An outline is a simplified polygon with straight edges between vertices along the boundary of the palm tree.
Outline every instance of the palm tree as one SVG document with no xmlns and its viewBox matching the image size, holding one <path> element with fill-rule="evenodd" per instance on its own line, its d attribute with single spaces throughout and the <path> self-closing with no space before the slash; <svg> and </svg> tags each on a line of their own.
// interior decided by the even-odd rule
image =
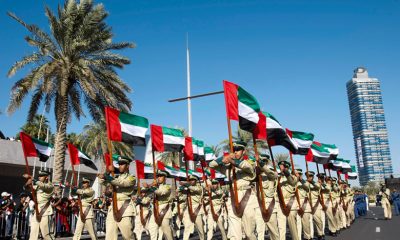
<svg viewBox="0 0 400 240">
<path fill-rule="evenodd" d="M 47 132 L 49 128 L 49 139 L 51 139 L 51 133 L 48 119 L 43 115 L 39 115 L 37 114 L 31 120 L 27 122 L 20 128 L 21 130 L 22 131 L 35 138 L 37 138 L 45 141 L 47 137 Z M 19 139 L 19 134 L 17 134 L 16 139 Z"/>
<path fill-rule="evenodd" d="M 50 25 L 50 34 L 35 25 L 28 24 L 12 13 L 7 14 L 28 30 L 29 35 L 25 37 L 27 43 L 35 48 L 33 53 L 24 57 L 10 68 L 7 76 L 12 77 L 19 69 L 26 67 L 32 67 L 26 76 L 16 82 L 12 88 L 11 99 L 7 111 L 12 114 L 20 107 L 24 99 L 32 92 L 32 98 L 28 114 L 28 121 L 32 120 L 42 102 L 48 113 L 53 104 L 56 122 L 54 181 L 59 183 L 62 179 L 62 173 L 65 159 L 67 123 L 71 121 L 72 114 L 79 120 L 81 116 L 85 116 L 82 106 L 86 106 L 90 114 L 95 121 L 99 120 L 103 114 L 103 110 L 106 105 L 125 111 L 130 110 L 132 103 L 125 94 L 131 91 L 130 87 L 119 78 L 115 68 L 121 68 L 130 63 L 129 59 L 112 51 L 135 47 L 131 42 L 112 43 L 113 34 L 110 27 L 104 22 L 108 14 L 101 3 L 96 5 L 90 0 L 82 0 L 78 3 L 74 0 L 66 0 L 63 6 L 59 6 L 56 15 L 48 6 L 44 9 Z"/>
</svg>

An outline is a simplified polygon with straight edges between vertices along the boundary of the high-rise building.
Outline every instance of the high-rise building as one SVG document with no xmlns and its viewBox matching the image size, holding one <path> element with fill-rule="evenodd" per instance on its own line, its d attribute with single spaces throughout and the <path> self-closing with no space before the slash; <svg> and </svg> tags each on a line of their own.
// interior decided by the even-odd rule
<svg viewBox="0 0 400 240">
<path fill-rule="evenodd" d="M 371 181 L 384 181 L 384 178 L 389 178 L 393 171 L 392 167 L 387 130 L 386 126 L 380 86 L 380 81 L 376 78 L 370 78 L 366 69 L 358 66 L 354 71 L 353 78 L 347 82 L 347 92 L 350 111 L 353 134 L 355 150 L 356 154 L 360 184 L 364 185 Z"/>
</svg>

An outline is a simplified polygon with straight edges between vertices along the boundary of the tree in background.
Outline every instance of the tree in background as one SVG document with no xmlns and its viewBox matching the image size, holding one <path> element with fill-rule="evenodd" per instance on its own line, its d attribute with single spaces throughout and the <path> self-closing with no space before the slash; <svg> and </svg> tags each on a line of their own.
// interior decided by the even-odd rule
<svg viewBox="0 0 400 240">
<path fill-rule="evenodd" d="M 53 138 L 52 135 L 51 130 L 48 119 L 43 115 L 40 115 L 36 114 L 32 119 L 31 121 L 27 121 L 21 128 L 21 132 L 22 131 L 35 138 L 37 138 L 44 141 L 49 140 L 47 141 L 51 143 Z M 19 133 L 18 132 L 15 139 L 19 139 Z"/>
<path fill-rule="evenodd" d="M 132 104 L 126 94 L 131 91 L 130 87 L 118 77 L 116 69 L 122 68 L 131 62 L 128 58 L 115 53 L 114 51 L 135 47 L 131 42 L 113 43 L 113 35 L 111 27 L 106 24 L 105 20 L 108 15 L 102 4 L 94 4 L 92 0 L 82 0 L 78 3 L 74 0 L 66 0 L 64 6 L 60 6 L 55 14 L 49 7 L 45 7 L 45 13 L 48 19 L 50 29 L 49 33 L 32 24 L 27 23 L 12 13 L 7 14 L 22 25 L 30 34 L 24 38 L 28 44 L 34 48 L 33 52 L 15 63 L 8 72 L 8 76 L 12 77 L 17 71 L 25 67 L 29 69 L 28 73 L 14 84 L 11 91 L 11 97 L 7 112 L 12 114 L 19 108 L 26 97 L 32 94 L 27 120 L 32 121 L 40 105 L 44 104 L 47 113 L 53 106 L 56 120 L 54 182 L 61 182 L 64 164 L 67 138 L 67 125 L 71 120 L 73 115 L 79 120 L 81 116 L 85 116 L 82 105 L 87 108 L 93 120 L 99 121 L 103 115 L 104 107 L 109 106 L 121 110 L 129 111 Z"/>
</svg>

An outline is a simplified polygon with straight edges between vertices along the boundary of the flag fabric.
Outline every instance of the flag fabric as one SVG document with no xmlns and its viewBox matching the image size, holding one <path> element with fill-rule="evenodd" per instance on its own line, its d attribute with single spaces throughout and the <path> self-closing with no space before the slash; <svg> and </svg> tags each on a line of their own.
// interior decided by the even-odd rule
<svg viewBox="0 0 400 240">
<path fill-rule="evenodd" d="M 106 122 L 108 138 L 113 141 L 117 141 L 131 144 L 137 146 L 145 146 L 145 135 L 149 126 L 148 119 L 143 117 L 119 111 L 109 107 L 105 107 Z"/>
<path fill-rule="evenodd" d="M 346 160 L 341 158 L 337 158 L 334 160 L 330 160 L 330 162 L 329 162 L 332 167 L 330 168 L 336 171 L 341 171 L 339 172 L 345 173 L 349 171 L 350 171 L 351 168 L 349 162 L 350 164 L 350 160 Z"/>
<path fill-rule="evenodd" d="M 211 147 L 206 146 L 204 149 L 205 156 L 205 160 L 207 161 L 211 161 L 217 158 L 214 151 Z"/>
<path fill-rule="evenodd" d="M 326 149 L 327 149 L 330 154 L 330 159 L 336 159 L 339 153 L 339 149 L 335 146 L 337 145 L 331 144 L 325 144 L 321 143 L 321 146 Z"/>
<path fill-rule="evenodd" d="M 77 147 L 70 143 L 68 143 L 68 147 L 71 163 L 71 165 L 76 165 L 83 164 L 88 167 L 96 171 L 98 170 L 95 164 L 91 160 L 88 156 L 88 155 L 84 153 L 79 149 Z"/>
<path fill-rule="evenodd" d="M 20 138 L 22 145 L 25 157 L 38 157 L 41 162 L 47 162 L 47 161 L 50 157 L 51 153 L 54 147 L 50 144 L 41 140 L 34 138 L 23 132 L 20 132 Z"/>
<path fill-rule="evenodd" d="M 204 158 L 204 142 L 191 137 L 185 137 L 185 141 L 184 154 L 185 160 L 194 160 L 198 161 Z"/>
<path fill-rule="evenodd" d="M 286 128 L 286 132 L 295 144 L 297 147 L 297 152 L 293 153 L 295 154 L 302 155 L 307 155 L 308 152 L 312 144 L 314 137 L 315 136 L 311 133 L 302 132 L 298 131 L 292 131 Z"/>
<path fill-rule="evenodd" d="M 261 111 L 257 114 L 259 114 L 259 120 L 257 125 L 255 129 L 254 130 L 253 134 L 255 138 L 255 139 L 266 140 L 267 140 L 267 119 L 265 115 Z"/>
<path fill-rule="evenodd" d="M 259 121 L 259 117 L 260 107 L 256 99 L 250 94 L 239 86 L 233 83 L 227 81 L 223 81 L 224 92 L 225 100 L 227 115 L 229 119 L 239 121 L 239 127 L 242 129 L 253 133 L 254 130 Z"/>
<path fill-rule="evenodd" d="M 182 130 L 171 128 L 154 125 L 151 125 L 151 136 L 153 151 L 164 152 L 178 152 L 182 150 L 184 148 L 185 144 L 185 138 Z"/>
<path fill-rule="evenodd" d="M 268 145 L 272 146 L 276 146 L 279 145 L 283 146 L 293 153 L 295 153 L 299 150 L 296 144 L 292 138 L 286 133 L 286 131 L 275 117 L 271 114 L 267 112 L 263 112 L 263 113 L 266 117 L 266 123 L 267 133 Z"/>
<path fill-rule="evenodd" d="M 356 170 L 356 166 L 355 165 L 351 165 L 351 171 L 346 174 L 348 179 L 354 180 L 357 179 L 358 174 L 357 174 Z"/>
<path fill-rule="evenodd" d="M 137 177 L 139 179 L 153 179 L 154 175 L 154 171 L 152 166 L 148 165 L 143 162 L 139 160 L 135 160 L 136 165 Z"/>
<path fill-rule="evenodd" d="M 165 165 L 163 162 L 159 161 L 157 163 L 157 167 L 160 171 L 161 170 L 165 171 L 169 173 L 170 177 L 175 178 L 173 177 L 182 178 L 186 178 L 186 174 L 183 172 L 174 168 L 175 167 Z"/>
<path fill-rule="evenodd" d="M 319 164 L 326 164 L 329 162 L 330 158 L 330 154 L 328 150 L 323 147 L 322 147 L 320 143 L 314 141 L 309 150 L 308 154 L 306 155 L 305 156 L 306 161 L 311 162 L 315 162 Z"/>
</svg>

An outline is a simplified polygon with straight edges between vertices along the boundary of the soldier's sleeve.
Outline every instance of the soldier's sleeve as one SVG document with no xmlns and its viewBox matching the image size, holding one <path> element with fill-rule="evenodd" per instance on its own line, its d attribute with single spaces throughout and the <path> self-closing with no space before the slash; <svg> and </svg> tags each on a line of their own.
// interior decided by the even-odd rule
<svg viewBox="0 0 400 240">
<path fill-rule="evenodd" d="M 95 193 L 93 189 L 79 189 L 75 192 L 79 195 L 81 195 L 81 197 L 92 197 L 94 194 Z"/>
<path fill-rule="evenodd" d="M 39 189 L 43 190 L 44 192 L 48 193 L 53 191 L 54 187 L 52 184 L 53 183 L 45 183 L 38 181 L 37 181 L 36 185 L 37 185 Z"/>
<path fill-rule="evenodd" d="M 276 172 L 272 170 L 265 164 L 261 167 L 262 173 L 263 171 L 266 175 L 268 180 L 272 181 L 277 179 L 278 177 L 278 176 L 277 172 Z"/>
<path fill-rule="evenodd" d="M 171 186 L 166 184 L 165 185 L 160 187 L 156 190 L 155 189 L 155 194 L 158 196 L 163 196 L 168 195 L 171 191 Z"/>
<path fill-rule="evenodd" d="M 202 187 L 198 185 L 194 186 L 189 186 L 189 189 L 191 193 L 197 194 L 201 194 L 202 192 Z"/>
<path fill-rule="evenodd" d="M 131 175 L 130 175 L 126 178 L 122 179 L 116 178 L 118 179 L 113 179 L 111 182 L 112 185 L 120 187 L 131 187 L 135 185 L 136 181 L 135 177 Z"/>
<path fill-rule="evenodd" d="M 255 170 L 255 168 L 254 163 L 246 160 L 241 161 L 239 160 L 235 160 L 235 166 L 242 170 L 242 171 L 252 174 L 254 174 Z"/>
<path fill-rule="evenodd" d="M 288 175 L 290 176 L 286 176 L 287 180 L 289 184 L 290 185 L 294 187 L 297 185 L 298 179 L 298 178 L 291 174 Z"/>
</svg>

